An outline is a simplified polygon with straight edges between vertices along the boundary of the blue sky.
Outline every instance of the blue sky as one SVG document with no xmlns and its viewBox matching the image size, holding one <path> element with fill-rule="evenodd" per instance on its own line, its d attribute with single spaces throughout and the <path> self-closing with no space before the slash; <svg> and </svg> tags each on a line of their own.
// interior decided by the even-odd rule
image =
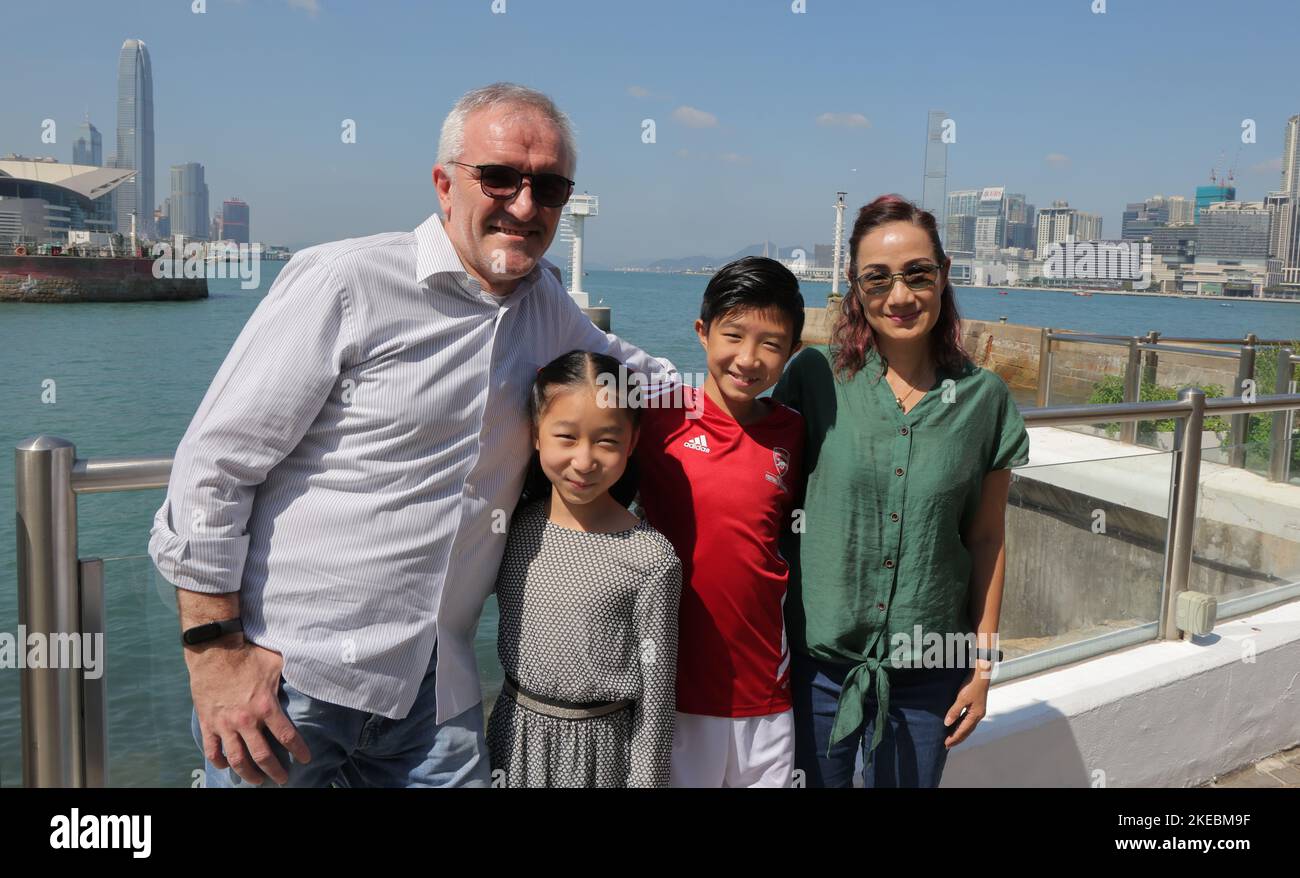
<svg viewBox="0 0 1300 878">
<path fill-rule="evenodd" d="M 505 0 L 505 14 L 493 14 L 493 0 L 207 0 L 205 14 L 193 14 L 190 0 L 12 3 L 5 12 L 7 82 L 0 110 L 0 153 L 51 154 L 67 162 L 85 108 L 113 152 L 117 54 L 124 38 L 144 39 L 153 63 L 158 199 L 169 190 L 168 166 L 190 160 L 204 164 L 213 202 L 236 195 L 250 203 L 253 237 L 273 243 L 313 242 L 413 227 L 437 208 L 429 177 L 441 120 L 457 96 L 474 86 L 505 78 L 547 91 L 574 119 L 579 138 L 578 188 L 601 196 L 601 216 L 588 223 L 588 260 L 613 265 L 695 254 L 725 255 L 761 239 L 806 246 L 832 239 L 834 191 L 844 189 L 853 208 L 886 190 L 920 198 L 926 112 L 943 108 L 957 123 L 957 142 L 950 147 L 948 188 L 1004 185 L 1042 207 L 1059 198 L 1103 216 L 1107 237 L 1117 237 L 1123 204 L 1157 193 L 1191 195 L 1225 152 L 1220 171 L 1235 161 L 1239 198 L 1259 199 L 1278 186 L 1283 125 L 1300 107 L 1294 35 L 1300 16 L 1294 0 L 1106 0 L 1104 15 L 1092 12 L 1093 0 L 806 1 L 803 15 L 781 0 Z M 41 144 L 41 120 L 58 122 L 58 143 Z M 657 143 L 641 143 L 642 119 L 655 119 Z M 1256 120 L 1257 143 L 1241 144 L 1243 119 Z M 340 142 L 344 118 L 356 120 L 357 143 Z"/>
</svg>

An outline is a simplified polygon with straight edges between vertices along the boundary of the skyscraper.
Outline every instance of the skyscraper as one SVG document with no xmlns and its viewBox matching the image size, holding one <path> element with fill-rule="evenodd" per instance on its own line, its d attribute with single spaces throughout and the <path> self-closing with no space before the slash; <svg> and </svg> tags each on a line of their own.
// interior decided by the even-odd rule
<svg viewBox="0 0 1300 878">
<path fill-rule="evenodd" d="M 997 250 L 1005 246 L 1006 234 L 1006 200 L 1004 187 L 989 187 L 982 190 L 976 213 L 975 234 L 975 250 L 977 255 Z"/>
<path fill-rule="evenodd" d="M 1194 223 L 1194 203 L 1183 196 L 1171 196 L 1165 199 L 1168 215 L 1168 221 L 1170 225 Z"/>
<path fill-rule="evenodd" d="M 200 163 L 191 163 L 171 166 L 170 226 L 171 234 L 183 235 L 189 238 L 206 238 L 209 232 L 209 191 L 204 178 L 204 168 Z"/>
<path fill-rule="evenodd" d="M 1293 115 L 1287 122 L 1284 139 L 1284 149 L 1282 159 L 1282 182 L 1281 191 L 1295 196 L 1300 196 L 1300 115 Z"/>
<path fill-rule="evenodd" d="M 1037 215 L 1037 257 L 1046 258 L 1050 255 L 1053 245 L 1070 241 L 1095 241 L 1101 238 L 1101 217 L 1093 214 L 1084 213 L 1070 207 L 1066 201 L 1054 201 L 1052 207 L 1038 210 Z"/>
<path fill-rule="evenodd" d="M 73 163 L 82 165 L 103 166 L 102 145 L 102 137 L 99 131 L 90 121 L 87 115 L 79 129 L 79 137 L 73 144 Z"/>
<path fill-rule="evenodd" d="M 122 234 L 129 233 L 132 213 L 136 214 L 137 234 L 151 236 L 155 193 L 154 176 L 153 86 L 150 58 L 145 44 L 141 40 L 129 39 L 124 42 L 119 56 L 116 151 L 116 167 L 136 169 L 135 179 L 119 186 L 117 201 L 117 229 Z"/>
<path fill-rule="evenodd" d="M 237 198 L 231 198 L 223 202 L 222 217 L 222 234 L 223 240 L 233 241 L 239 244 L 246 244 L 250 243 L 249 230 L 249 205 Z"/>
<path fill-rule="evenodd" d="M 1236 200 L 1236 191 L 1234 186 L 1216 183 L 1208 186 L 1198 186 L 1196 190 L 1195 213 L 1193 221 L 1199 225 L 1201 212 L 1211 204 Z"/>
<path fill-rule="evenodd" d="M 923 177 L 923 193 L 922 208 L 932 214 L 935 218 L 938 229 L 942 232 L 946 229 L 946 204 L 947 144 L 943 139 L 944 121 L 947 117 L 946 111 L 932 110 L 928 113 L 927 133 Z"/>
</svg>

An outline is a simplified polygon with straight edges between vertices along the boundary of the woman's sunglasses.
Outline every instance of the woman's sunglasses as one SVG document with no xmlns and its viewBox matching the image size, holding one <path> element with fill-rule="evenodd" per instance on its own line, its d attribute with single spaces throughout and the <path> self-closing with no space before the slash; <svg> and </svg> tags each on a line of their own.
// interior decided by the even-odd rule
<svg viewBox="0 0 1300 878">
<path fill-rule="evenodd" d="M 895 278 L 901 278 L 909 289 L 917 291 L 935 287 L 940 270 L 938 265 L 927 263 L 920 263 L 908 267 L 903 271 L 890 274 L 876 269 L 870 269 L 856 278 L 857 287 L 866 295 L 880 295 L 886 293 L 892 288 Z"/>
<path fill-rule="evenodd" d="M 476 170 L 483 194 L 497 200 L 508 200 L 514 198 L 522 188 L 523 180 L 527 178 L 532 189 L 533 200 L 540 206 L 551 208 L 561 207 L 566 204 L 576 182 L 557 174 L 548 173 L 528 174 L 506 165 L 494 164 L 473 165 L 457 161 L 452 161 L 448 163 Z"/>
</svg>

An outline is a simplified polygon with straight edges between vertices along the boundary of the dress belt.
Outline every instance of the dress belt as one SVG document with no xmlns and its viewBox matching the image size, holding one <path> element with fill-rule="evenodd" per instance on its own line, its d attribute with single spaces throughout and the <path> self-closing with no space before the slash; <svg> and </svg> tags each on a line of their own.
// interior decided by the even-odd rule
<svg viewBox="0 0 1300 878">
<path fill-rule="evenodd" d="M 519 705 L 533 712 L 559 719 L 586 719 L 608 715 L 625 709 L 635 704 L 633 700 L 606 701 L 582 703 L 566 702 L 548 698 L 527 691 L 521 688 L 516 681 L 507 675 L 503 681 L 502 691 Z"/>
</svg>

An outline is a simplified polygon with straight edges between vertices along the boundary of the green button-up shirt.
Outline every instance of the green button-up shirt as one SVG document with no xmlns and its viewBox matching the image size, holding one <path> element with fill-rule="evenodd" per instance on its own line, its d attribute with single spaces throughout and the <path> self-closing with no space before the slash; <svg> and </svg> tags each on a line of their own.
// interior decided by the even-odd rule
<svg viewBox="0 0 1300 878">
<path fill-rule="evenodd" d="M 1029 443 L 1025 425 L 1006 385 L 997 375 L 969 363 L 957 373 L 940 370 L 934 385 L 908 413 L 903 413 L 883 376 L 881 359 L 871 350 L 863 368 L 847 382 L 835 379 L 829 348 L 815 345 L 794 357 L 772 395 L 804 414 L 807 433 L 803 514 L 783 541 L 783 553 L 790 566 L 787 627 L 792 649 L 817 660 L 853 666 L 844 679 L 832 735 L 832 745 L 863 724 L 865 699 L 874 682 L 877 712 L 871 751 L 879 744 L 888 713 L 889 683 L 886 662 L 921 663 L 924 644 L 916 638 L 917 629 L 940 636 L 974 632 L 968 605 L 972 560 L 964 542 L 978 507 L 985 474 L 1027 463 Z"/>
</svg>

